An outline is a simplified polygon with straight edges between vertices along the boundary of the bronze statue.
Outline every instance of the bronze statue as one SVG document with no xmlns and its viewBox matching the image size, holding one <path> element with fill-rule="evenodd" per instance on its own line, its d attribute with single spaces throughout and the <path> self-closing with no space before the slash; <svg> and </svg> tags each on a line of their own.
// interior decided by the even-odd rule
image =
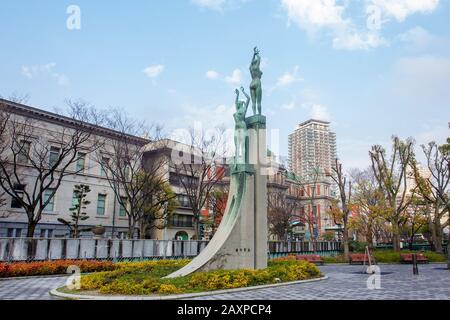
<svg viewBox="0 0 450 320">
<path fill-rule="evenodd" d="M 245 119 L 249 104 L 250 98 L 242 86 L 241 89 L 242 93 L 246 96 L 247 100 L 245 101 L 239 101 L 239 94 L 240 94 L 238 89 L 235 90 L 236 95 L 236 99 L 235 103 L 236 107 L 236 113 L 234 114 L 235 126 L 235 130 L 234 139 L 236 151 L 235 156 L 235 164 L 244 164 L 246 160 L 246 150 L 245 145 L 247 133 L 247 127 Z"/>
<path fill-rule="evenodd" d="M 260 68 L 261 60 L 260 53 L 257 47 L 254 47 L 254 53 L 253 58 L 250 67 L 250 71 L 252 79 L 250 86 L 250 90 L 252 102 L 252 107 L 254 115 L 257 115 L 257 109 L 260 116 L 262 113 L 262 108 L 261 104 L 262 100 L 262 91 L 261 78 L 263 74 Z"/>
</svg>

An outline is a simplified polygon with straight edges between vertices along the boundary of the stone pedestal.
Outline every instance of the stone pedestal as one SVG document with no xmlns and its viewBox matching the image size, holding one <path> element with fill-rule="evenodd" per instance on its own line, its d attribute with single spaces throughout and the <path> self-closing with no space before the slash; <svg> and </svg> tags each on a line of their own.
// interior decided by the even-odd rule
<svg viewBox="0 0 450 320">
<path fill-rule="evenodd" d="M 224 216 L 216 233 L 206 248 L 187 266 L 168 276 L 170 278 L 187 275 L 194 272 L 221 269 L 262 269 L 267 267 L 267 177 L 265 171 L 267 158 L 266 135 L 266 119 L 262 116 L 254 116 L 246 119 L 249 133 L 246 158 L 246 164 L 231 165 L 231 174 L 229 196 Z"/>
<path fill-rule="evenodd" d="M 254 269 L 262 269 L 267 267 L 268 251 L 268 239 L 267 208 L 268 203 L 267 194 L 267 171 L 268 163 L 267 159 L 266 128 L 266 117 L 257 115 L 246 119 L 247 126 L 249 131 L 249 163 L 253 165 L 255 169 L 254 182 L 254 229 L 255 235 L 254 240 L 255 253 L 254 262 Z"/>
</svg>

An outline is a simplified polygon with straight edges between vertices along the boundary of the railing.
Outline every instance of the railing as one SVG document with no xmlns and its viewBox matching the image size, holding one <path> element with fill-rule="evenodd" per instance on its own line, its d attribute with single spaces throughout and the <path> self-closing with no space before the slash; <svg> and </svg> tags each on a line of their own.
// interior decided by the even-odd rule
<svg viewBox="0 0 450 320">
<path fill-rule="evenodd" d="M 0 261 L 6 262 L 17 261 L 38 261 L 67 259 L 74 260 L 84 259 L 101 260 L 132 260 L 155 259 L 188 258 L 192 258 L 198 255 L 207 245 L 208 241 L 144 240 L 120 240 L 98 239 L 39 239 L 17 238 L 0 238 Z"/>
<path fill-rule="evenodd" d="M 60 260 L 64 259 L 77 260 L 85 259 L 90 260 L 110 260 L 114 261 L 131 260 L 145 260 L 191 258 L 196 256 L 208 245 L 207 241 L 150 240 L 86 239 L 60 239 L 56 238 L 48 239 L 13 238 L 0 238 L 0 262 Z M 325 255 L 337 254 L 340 249 L 340 242 L 278 242 L 269 242 L 269 258 L 278 257 L 290 254 L 302 254 L 315 253 Z"/>
<path fill-rule="evenodd" d="M 340 253 L 341 249 L 341 243 L 336 241 L 324 242 L 297 242 L 275 241 L 270 241 L 269 244 L 269 249 L 270 257 L 273 258 L 285 256 L 291 254 L 309 254 L 313 253 L 321 255 L 335 255 Z"/>
</svg>

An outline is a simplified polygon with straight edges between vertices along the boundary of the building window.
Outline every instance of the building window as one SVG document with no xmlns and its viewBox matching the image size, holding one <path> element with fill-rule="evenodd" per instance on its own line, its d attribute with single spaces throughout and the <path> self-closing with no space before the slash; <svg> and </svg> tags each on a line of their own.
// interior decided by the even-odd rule
<svg viewBox="0 0 450 320">
<path fill-rule="evenodd" d="M 105 214 L 106 202 L 106 195 L 102 194 L 98 194 L 97 207 L 97 215 L 102 216 L 106 215 Z"/>
<path fill-rule="evenodd" d="M 191 206 L 190 201 L 188 196 L 184 195 L 177 195 L 177 201 L 179 202 L 180 206 L 180 207 L 187 208 L 191 208 Z"/>
<path fill-rule="evenodd" d="M 49 158 L 49 166 L 51 167 L 55 166 L 58 161 L 60 154 L 60 148 L 55 147 L 51 147 L 50 149 Z"/>
<path fill-rule="evenodd" d="M 78 153 L 78 158 L 76 164 L 76 171 L 79 172 L 84 172 L 85 169 L 86 155 L 85 153 L 80 153 L 82 152 Z"/>
<path fill-rule="evenodd" d="M 53 212 L 54 210 L 54 197 L 53 192 L 54 194 L 54 189 L 48 189 L 44 191 L 43 200 L 45 204 L 49 199 L 49 201 L 44 210 L 45 211 L 49 212 Z"/>
<path fill-rule="evenodd" d="M 22 229 L 20 228 L 8 228 L 7 233 L 7 237 L 12 238 L 20 238 L 22 235 Z"/>
<path fill-rule="evenodd" d="M 121 201 L 119 211 L 119 217 L 127 217 L 126 208 L 128 204 L 128 199 L 125 197 L 121 197 Z"/>
<path fill-rule="evenodd" d="M 41 229 L 40 232 L 40 238 L 52 238 L 53 234 L 53 230 L 49 229 Z"/>
<path fill-rule="evenodd" d="M 14 187 L 14 192 L 18 198 L 23 199 L 26 185 L 20 184 L 15 184 Z M 11 203 L 11 208 L 15 209 L 19 209 L 22 208 L 20 201 L 18 201 L 16 197 L 13 197 Z"/>
<path fill-rule="evenodd" d="M 184 227 L 182 228 L 189 227 L 193 227 L 193 217 L 188 215 L 182 215 L 176 214 L 171 217 L 170 226 L 175 227 Z"/>
<path fill-rule="evenodd" d="M 102 157 L 102 164 L 100 166 L 100 174 L 102 177 L 106 177 L 107 175 L 107 173 L 105 169 L 105 165 L 109 163 L 110 159 L 106 157 Z"/>
<path fill-rule="evenodd" d="M 120 231 L 122 232 L 118 232 L 117 237 L 119 239 L 126 239 L 127 233 L 128 232 L 124 232 Z"/>
<path fill-rule="evenodd" d="M 20 143 L 18 146 L 16 143 L 16 148 L 15 152 L 17 153 L 17 162 L 21 164 L 27 164 L 29 160 L 30 149 L 31 147 L 31 143 L 27 141 L 20 141 Z"/>
</svg>

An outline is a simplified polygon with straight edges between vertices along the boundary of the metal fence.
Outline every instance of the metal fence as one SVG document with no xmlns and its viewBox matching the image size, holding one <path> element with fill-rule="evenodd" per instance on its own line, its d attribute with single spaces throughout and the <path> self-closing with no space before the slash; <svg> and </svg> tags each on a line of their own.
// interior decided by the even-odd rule
<svg viewBox="0 0 450 320">
<path fill-rule="evenodd" d="M 282 257 L 291 254 L 296 254 L 300 255 L 305 254 L 334 255 L 340 254 L 341 249 L 341 243 L 336 241 L 322 242 L 297 242 L 275 241 L 271 241 L 269 244 L 269 250 L 270 258 Z"/>
<path fill-rule="evenodd" d="M 0 262 L 25 261 L 47 261 L 67 259 L 74 260 L 110 260 L 114 261 L 192 258 L 198 255 L 207 245 L 208 241 L 151 240 L 85 239 L 60 239 L 56 238 L 48 239 L 14 238 L 0 238 Z M 290 254 L 300 254 L 315 253 L 325 255 L 338 253 L 340 249 L 340 242 L 287 242 L 277 241 L 269 243 L 269 258 L 278 257 Z"/>
<path fill-rule="evenodd" d="M 133 260 L 156 259 L 187 258 L 191 258 L 197 256 L 207 245 L 208 241 L 179 241 L 171 240 L 167 241 L 157 240 L 120 240 L 98 239 L 39 239 L 17 238 L 0 238 L 0 261 L 6 262 L 19 261 L 34 261 L 57 260 L 67 259 L 74 260 Z"/>
</svg>

